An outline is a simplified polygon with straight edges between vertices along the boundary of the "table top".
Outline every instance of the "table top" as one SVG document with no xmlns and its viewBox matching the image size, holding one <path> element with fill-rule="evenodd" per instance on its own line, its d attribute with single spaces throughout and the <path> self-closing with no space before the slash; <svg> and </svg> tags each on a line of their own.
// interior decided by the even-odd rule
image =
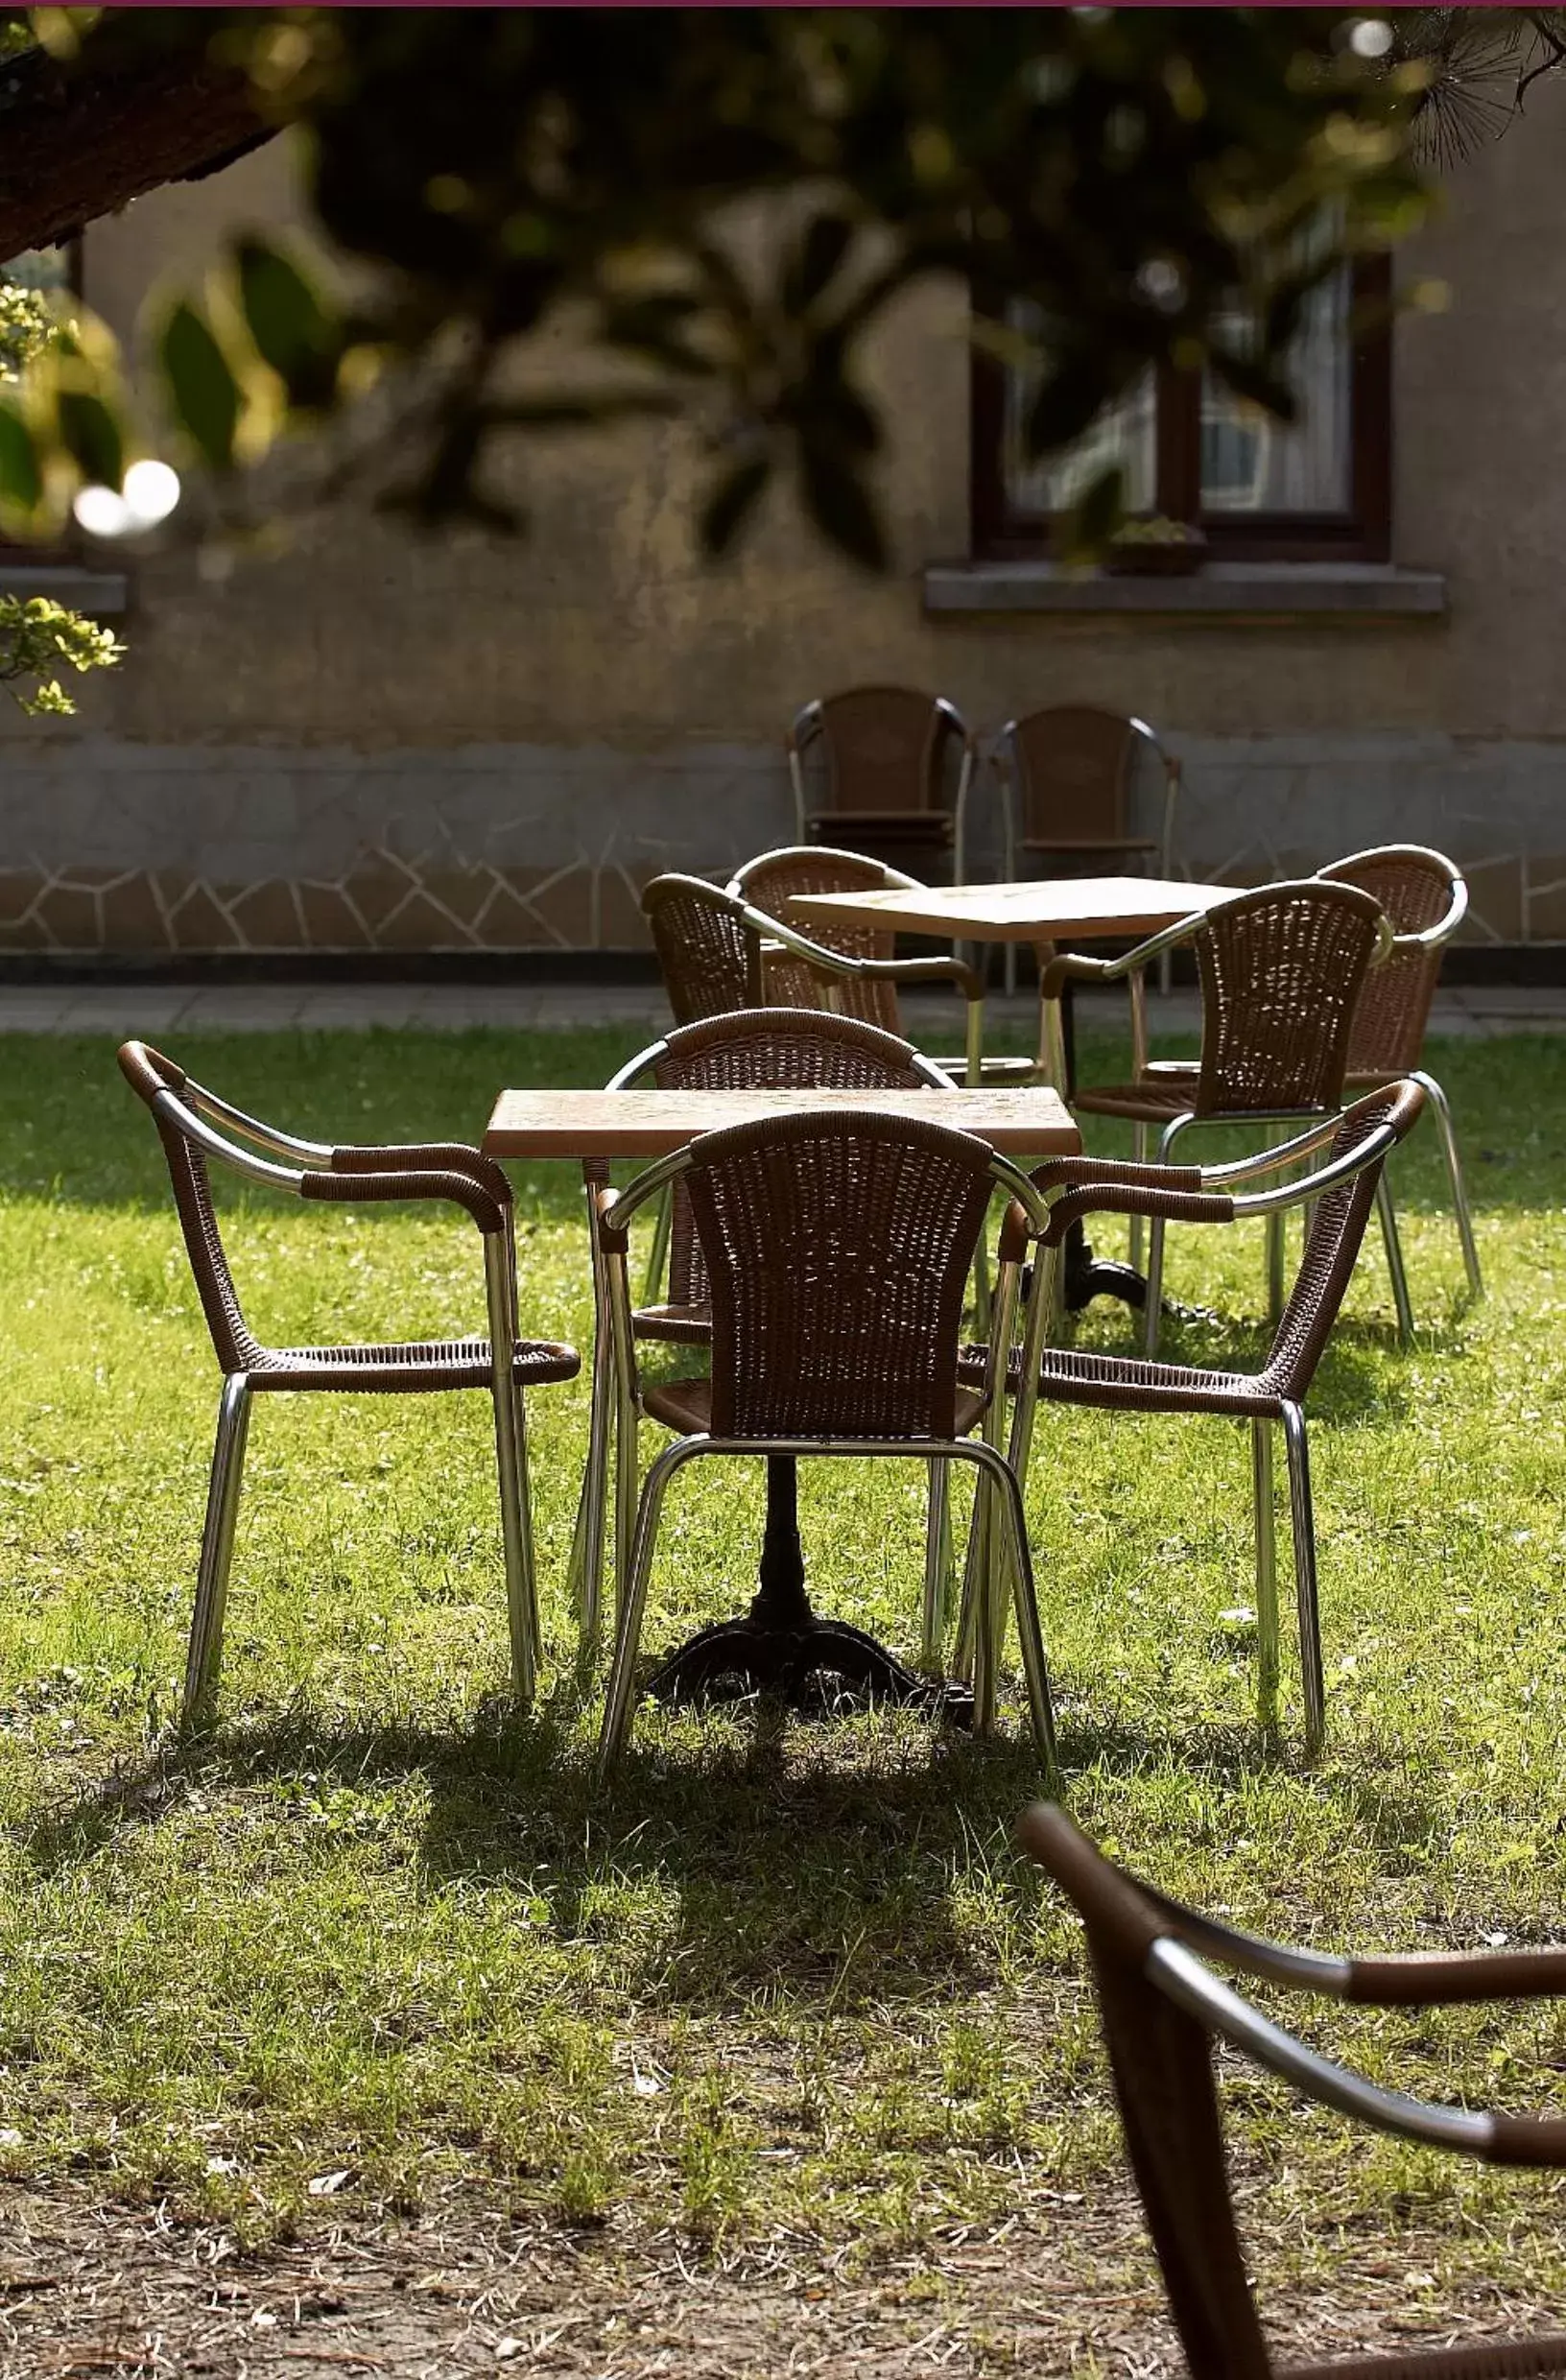
<svg viewBox="0 0 1566 2380">
<path fill-rule="evenodd" d="M 706 1131 L 760 1119 L 817 1110 L 864 1111 L 936 1122 L 975 1134 L 1008 1154 L 1041 1157 L 1080 1152 L 1078 1127 L 1056 1091 L 1046 1085 L 1004 1088 L 890 1091 L 831 1089 L 730 1091 L 701 1090 L 508 1089 L 499 1094 L 482 1147 L 493 1157 L 652 1158 L 674 1151 Z"/>
<path fill-rule="evenodd" d="M 821 920 L 930 934 L 961 940 L 1038 942 L 1059 939 L 1143 938 L 1234 894 L 1239 888 L 1137 876 L 1049 878 L 1011 883 L 794 895 L 786 905 L 788 919 L 805 931 Z"/>
</svg>

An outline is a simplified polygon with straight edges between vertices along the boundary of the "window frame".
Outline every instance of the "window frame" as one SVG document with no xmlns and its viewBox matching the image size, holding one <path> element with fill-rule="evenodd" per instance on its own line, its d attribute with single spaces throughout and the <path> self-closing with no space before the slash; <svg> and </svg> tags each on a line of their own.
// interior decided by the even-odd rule
<svg viewBox="0 0 1566 2380">
<path fill-rule="evenodd" d="M 1220 560 L 1385 562 L 1390 559 L 1392 451 L 1391 263 L 1383 255 L 1354 260 L 1351 271 L 1350 510 L 1345 514 L 1215 512 L 1203 514 L 1199 508 L 1201 375 L 1158 367 L 1154 437 L 1156 510 L 1167 517 L 1194 522 L 1202 530 L 1207 557 Z M 1020 511 L 1007 497 L 1004 457 L 1007 370 L 999 357 L 975 341 L 971 344 L 970 494 L 972 549 L 976 559 L 1049 559 L 1056 515 Z M 997 321 L 1005 308 L 975 291 L 970 301 L 975 318 Z"/>
</svg>

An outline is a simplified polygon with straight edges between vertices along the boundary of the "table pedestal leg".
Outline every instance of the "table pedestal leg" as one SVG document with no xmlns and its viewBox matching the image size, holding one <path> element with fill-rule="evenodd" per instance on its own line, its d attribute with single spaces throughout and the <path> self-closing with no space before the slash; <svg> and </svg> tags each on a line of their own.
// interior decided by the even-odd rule
<svg viewBox="0 0 1566 2380">
<path fill-rule="evenodd" d="M 883 1701 L 919 1704 L 961 1726 L 972 1723 L 972 1691 L 963 1684 L 929 1678 L 909 1669 L 873 1637 L 844 1622 L 818 1618 L 808 1599 L 797 1518 L 797 1464 L 793 1456 L 769 1457 L 767 1515 L 756 1594 L 747 1614 L 703 1629 L 670 1654 L 648 1680 L 647 1694 L 667 1703 L 740 1699 L 754 1692 L 776 1696 L 796 1709 L 819 1715 L 856 1703 Z"/>
<path fill-rule="evenodd" d="M 1062 1250 L 1062 1297 L 1067 1312 L 1080 1312 L 1096 1296 L 1110 1296 L 1139 1311 L 1146 1305 L 1147 1278 L 1138 1269 L 1120 1261 L 1095 1258 L 1080 1220 L 1069 1226 Z M 1073 988 L 1069 982 L 1063 987 L 1061 1026 L 1066 1076 L 1064 1094 L 1069 1104 L 1075 1089 L 1075 1024 Z"/>
</svg>

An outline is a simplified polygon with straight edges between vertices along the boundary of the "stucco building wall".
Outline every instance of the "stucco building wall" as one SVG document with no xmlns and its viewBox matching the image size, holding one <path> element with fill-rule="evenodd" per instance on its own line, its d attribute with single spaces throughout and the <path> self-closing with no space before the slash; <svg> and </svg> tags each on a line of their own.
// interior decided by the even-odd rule
<svg viewBox="0 0 1566 2380">
<path fill-rule="evenodd" d="M 714 571 L 699 560 L 692 532 L 702 458 L 691 432 L 664 426 L 565 439 L 526 460 L 529 538 L 422 541 L 353 511 L 300 530 L 278 559 L 240 558 L 225 574 L 178 543 L 130 562 L 126 664 L 85 689 L 78 721 L 58 726 L 0 719 L 6 826 L 0 860 L 0 949 L 90 953 L 631 946 L 640 940 L 636 886 L 661 867 L 715 870 L 794 832 L 781 729 L 806 697 L 853 680 L 894 679 L 947 693 L 981 729 L 1051 700 L 1098 701 L 1151 718 L 1187 761 L 1179 856 L 1192 874 L 1259 875 L 1386 838 L 1437 842 L 1471 869 L 1482 935 L 1566 940 L 1566 700 L 1558 584 L 1566 530 L 1561 432 L 1566 420 L 1566 87 L 1531 93 L 1526 119 L 1456 177 L 1442 222 L 1403 261 L 1406 274 L 1448 283 L 1449 309 L 1404 320 L 1396 339 L 1394 561 L 1445 579 L 1445 616 L 1341 622 L 926 612 L 921 572 L 967 554 L 967 361 L 962 293 L 927 292 L 889 327 L 876 369 L 896 409 L 885 483 L 897 567 L 870 582 L 822 550 L 780 493 L 738 561 Z M 289 219 L 290 157 L 276 144 L 207 183 L 157 193 L 87 235 L 87 299 L 127 326 L 150 286 L 197 274 L 225 227 Z M 982 783 L 975 797 L 975 869 L 995 848 L 992 800 Z"/>
</svg>

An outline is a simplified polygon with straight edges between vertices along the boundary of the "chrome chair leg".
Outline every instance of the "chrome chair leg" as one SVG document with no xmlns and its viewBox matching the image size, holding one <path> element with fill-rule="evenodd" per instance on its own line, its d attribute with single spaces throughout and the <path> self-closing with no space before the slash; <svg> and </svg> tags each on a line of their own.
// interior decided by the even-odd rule
<svg viewBox="0 0 1566 2380">
<path fill-rule="evenodd" d="M 1376 1206 L 1390 1277 L 1400 1343 L 1406 1347 L 1412 1343 L 1414 1326 L 1411 1300 L 1395 1211 L 1387 1171 L 1384 1166 L 1377 1184 Z"/>
<path fill-rule="evenodd" d="M 1260 1725 L 1266 1732 L 1276 1727 L 1279 1675 L 1279 1623 L 1276 1583 L 1275 1516 L 1274 1511 L 1272 1425 L 1269 1418 L 1254 1416 L 1251 1423 L 1258 1644 L 1258 1702 Z"/>
<path fill-rule="evenodd" d="M 949 1466 L 944 1461 L 933 1459 L 928 1464 L 929 1487 L 920 1651 L 921 1665 L 933 1674 L 940 1669 L 948 1609 L 952 1547 L 950 1521 Z"/>
<path fill-rule="evenodd" d="M 1143 1218 L 1137 1214 L 1130 1216 L 1128 1224 L 1128 1262 L 1133 1269 L 1140 1271 L 1143 1265 Z M 1133 1126 L 1133 1155 L 1136 1162 L 1144 1164 L 1147 1160 L 1149 1127 L 1140 1122 Z"/>
<path fill-rule="evenodd" d="M 1035 1745 L 1052 1774 L 1057 1767 L 1053 1702 L 1037 1607 L 1035 1579 L 1027 1538 L 1025 1511 L 1020 1483 L 1004 1457 L 996 1450 L 974 1445 L 965 1452 L 993 1482 L 992 1494 L 1004 1518 L 1013 1600 Z M 991 1633 L 992 1654 L 998 1654 L 1001 1631 L 998 1626 Z M 989 1682 L 992 1696 L 997 1660 L 991 1659 Z M 978 1720 L 978 1693 L 976 1684 L 976 1726 Z"/>
<path fill-rule="evenodd" d="M 211 1726 L 221 1659 L 226 1591 L 238 1513 L 251 1392 L 247 1375 L 229 1374 L 222 1391 L 188 1651 L 180 1732 L 188 1736 L 205 1731 Z"/>
<path fill-rule="evenodd" d="M 514 1376 L 515 1311 L 514 1276 L 509 1242 L 502 1233 L 492 1233 L 484 1241 L 493 1369 L 491 1392 L 495 1429 L 499 1493 L 505 1559 L 513 1693 L 524 1705 L 531 1702 L 535 1689 L 538 1644 L 538 1617 L 527 1471 L 525 1423 L 521 1398 Z"/>
<path fill-rule="evenodd" d="M 597 1770 L 601 1780 L 619 1759 L 629 1733 L 634 1699 L 634 1673 L 657 1530 L 667 1486 L 676 1469 L 704 1448 L 705 1440 L 680 1440 L 662 1450 L 651 1465 L 637 1504 L 629 1573 L 622 1575 L 618 1604 L 615 1645 L 597 1755 Z"/>
<path fill-rule="evenodd" d="M 1324 1731 L 1324 1689 L 1317 1574 L 1317 1554 L 1305 1416 L 1296 1402 L 1284 1400 L 1282 1414 L 1289 1471 L 1302 1678 L 1306 1713 L 1306 1749 L 1313 1755 L 1319 1747 Z"/>
<path fill-rule="evenodd" d="M 1269 1322 L 1275 1327 L 1281 1319 L 1285 1301 L 1284 1276 L 1285 1263 L 1284 1218 L 1281 1212 L 1274 1212 L 1266 1218 L 1268 1313 Z"/>
<path fill-rule="evenodd" d="M 657 1201 L 644 1286 L 644 1303 L 652 1304 L 658 1301 L 667 1263 L 672 1233 L 672 1193 L 667 1192 Z"/>
<path fill-rule="evenodd" d="M 617 1386 L 614 1466 L 614 1575 L 617 1616 L 625 1598 L 633 1557 L 632 1553 L 638 1505 L 637 1411 L 634 1399 L 622 1386 Z"/>
<path fill-rule="evenodd" d="M 1416 1069 L 1412 1076 L 1424 1089 L 1434 1111 L 1443 1148 L 1469 1288 L 1476 1299 L 1483 1295 L 1483 1275 L 1449 1101 L 1442 1086 L 1428 1073 Z"/>
<path fill-rule="evenodd" d="M 1150 1218 L 1146 1297 L 1144 1311 L 1144 1354 L 1150 1361 L 1156 1357 L 1161 1321 L 1165 1238 L 1164 1218 Z M 1175 1139 L 1197 1119 L 1187 1114 L 1171 1119 L 1160 1133 L 1157 1163 L 1168 1163 Z"/>
<path fill-rule="evenodd" d="M 615 1395 L 609 1317 L 602 1281 L 594 1278 L 594 1342 L 590 1372 L 588 1446 L 568 1572 L 568 1590 L 577 1607 L 582 1654 L 595 1652 L 601 1634 L 604 1541 L 608 1491 L 608 1442 L 611 1401 Z"/>
</svg>

